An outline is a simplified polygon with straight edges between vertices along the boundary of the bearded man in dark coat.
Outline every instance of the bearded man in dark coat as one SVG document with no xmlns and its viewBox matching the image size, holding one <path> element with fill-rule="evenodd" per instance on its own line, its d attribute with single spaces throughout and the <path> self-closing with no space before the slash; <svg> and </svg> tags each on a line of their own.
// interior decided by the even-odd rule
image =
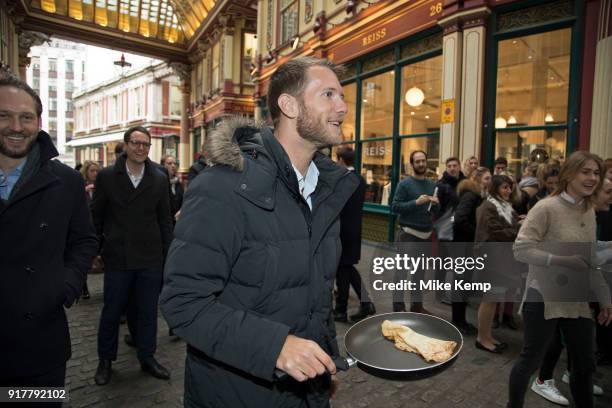
<svg viewBox="0 0 612 408">
<path fill-rule="evenodd" d="M 336 165 L 318 149 L 341 141 L 341 124 L 348 110 L 334 65 L 324 60 L 305 57 L 286 62 L 271 76 L 268 94 L 269 110 L 274 123 L 273 129 L 240 119 L 225 123 L 209 136 L 207 150 L 212 166 L 197 177 L 186 192 L 180 219 L 177 223 L 165 270 L 165 282 L 161 298 L 162 312 L 174 332 L 188 343 L 185 377 L 185 407 L 329 407 L 331 377 L 337 369 L 331 359 L 339 354 L 332 313 L 332 294 L 334 278 L 341 252 L 339 215 L 346 202 L 356 189 L 358 182 L 347 169 Z M 290 378 L 285 381 L 274 381 L 275 369 L 284 370 Z"/>
</svg>

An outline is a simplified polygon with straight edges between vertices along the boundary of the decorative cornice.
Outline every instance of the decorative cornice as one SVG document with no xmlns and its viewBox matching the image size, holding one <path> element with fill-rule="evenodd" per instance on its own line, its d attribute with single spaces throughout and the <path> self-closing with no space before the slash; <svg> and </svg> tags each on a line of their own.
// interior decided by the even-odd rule
<svg viewBox="0 0 612 408">
<path fill-rule="evenodd" d="M 171 62 L 169 65 L 170 67 L 179 78 L 183 85 L 190 84 L 191 78 L 191 67 L 190 65 L 178 62 Z"/>
<path fill-rule="evenodd" d="M 486 26 L 488 17 L 491 11 L 487 6 L 483 7 L 479 7 L 465 10 L 461 9 L 452 13 L 453 14 L 446 15 L 442 18 L 438 20 L 438 24 L 443 27 L 444 35 L 447 35 L 467 28 L 479 26 Z"/>
<path fill-rule="evenodd" d="M 50 36 L 41 32 L 24 30 L 19 33 L 18 39 L 19 53 L 25 55 L 26 57 L 32 47 L 41 45 L 50 41 Z"/>
</svg>

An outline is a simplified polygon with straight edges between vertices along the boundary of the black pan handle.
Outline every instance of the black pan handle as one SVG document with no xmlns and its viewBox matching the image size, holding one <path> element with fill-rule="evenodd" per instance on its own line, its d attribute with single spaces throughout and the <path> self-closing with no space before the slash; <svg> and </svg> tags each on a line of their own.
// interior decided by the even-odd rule
<svg viewBox="0 0 612 408">
<path fill-rule="evenodd" d="M 345 358 L 341 356 L 338 356 L 332 359 L 338 371 L 346 371 L 357 363 L 356 361 L 349 357 Z M 274 381 L 283 381 L 289 377 L 289 374 L 282 370 L 276 368 L 274 371 Z"/>
</svg>

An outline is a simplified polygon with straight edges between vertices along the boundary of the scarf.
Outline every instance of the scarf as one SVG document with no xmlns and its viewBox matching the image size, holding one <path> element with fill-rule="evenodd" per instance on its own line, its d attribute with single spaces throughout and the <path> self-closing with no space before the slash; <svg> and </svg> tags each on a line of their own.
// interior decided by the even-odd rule
<svg viewBox="0 0 612 408">
<path fill-rule="evenodd" d="M 514 221 L 512 205 L 509 202 L 497 200 L 493 196 L 489 195 L 486 200 L 491 203 L 497 208 L 498 214 L 508 222 L 508 224 L 513 225 L 513 219 Z"/>
<path fill-rule="evenodd" d="M 30 151 L 27 156 L 27 160 L 20 177 L 12 189 L 11 194 L 8 201 L 9 201 L 15 197 L 17 193 L 29 180 L 39 169 L 41 164 L 40 159 L 40 148 L 39 143 L 34 143 Z"/>
<path fill-rule="evenodd" d="M 537 178 L 533 177 L 524 177 L 519 183 L 517 188 L 522 189 L 526 187 L 535 187 L 539 188 L 539 183 Z"/>
</svg>

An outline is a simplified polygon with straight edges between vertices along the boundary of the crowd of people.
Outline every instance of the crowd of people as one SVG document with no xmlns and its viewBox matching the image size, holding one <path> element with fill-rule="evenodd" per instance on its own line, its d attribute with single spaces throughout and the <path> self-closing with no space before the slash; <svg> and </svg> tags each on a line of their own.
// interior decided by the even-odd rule
<svg viewBox="0 0 612 408">
<path fill-rule="evenodd" d="M 454 156 L 445 161 L 446 170 L 442 177 L 427 176 L 427 152 L 416 150 L 410 156 L 412 174 L 400 182 L 391 203 L 391 211 L 398 215 L 399 227 L 397 241 L 401 243 L 429 243 L 430 252 L 437 248 L 441 255 L 472 256 L 488 244 L 513 243 L 513 249 L 502 245 L 493 268 L 486 268 L 478 280 L 494 282 L 494 296 L 480 296 L 476 325 L 466 321 L 467 293 L 454 290 L 449 297 L 438 291 L 437 299 L 452 306 L 452 323 L 465 335 L 475 335 L 475 348 L 500 355 L 509 345 L 495 337 L 493 330 L 501 325 L 517 331 L 515 299 L 517 294 L 522 294 L 521 311 L 524 328 L 524 343 L 522 352 L 511 373 L 509 387 L 509 407 L 522 407 L 525 393 L 532 374 L 540 369 L 530 388 L 551 402 L 569 406 L 569 401 L 556 387 L 552 373 L 564 347 L 568 349 L 568 369 L 561 378 L 569 384 L 576 407 L 593 407 L 592 395 L 602 395 L 603 390 L 591 381 L 595 364 L 612 365 L 612 305 L 610 299 L 610 277 L 604 278 L 601 266 L 580 255 L 548 253 L 540 249 L 538 244 L 547 242 L 576 243 L 596 243 L 600 254 L 611 248 L 612 219 L 609 214 L 612 201 L 612 159 L 603 160 L 594 154 L 580 151 L 574 153 L 562 163 L 543 154 L 533 155 L 520 178 L 508 171 L 508 160 L 502 156 L 495 160 L 493 170 L 480 165 L 476 157 L 467 158 L 462 172 L 460 160 Z M 554 268 L 566 268 L 583 272 L 597 301 L 589 302 L 587 298 L 571 303 L 558 299 L 543 283 L 552 279 Z M 431 314 L 422 304 L 422 293 L 412 290 L 410 311 Z M 404 292 L 394 292 L 393 312 L 405 311 Z M 454 279 L 452 272 L 448 278 L 445 270 L 435 270 L 436 279 Z M 417 281 L 424 279 L 425 270 L 420 270 L 411 278 Z M 401 272 L 396 272 L 396 282 L 405 277 Z M 423 245 L 410 249 L 423 253 Z M 609 257 L 597 261 L 602 263 L 610 261 Z"/>
<path fill-rule="evenodd" d="M 377 312 L 355 266 L 360 262 L 362 210 L 367 183 L 355 170 L 355 152 L 349 147 L 338 148 L 333 160 L 321 150 L 342 140 L 340 126 L 347 112 L 336 66 L 326 60 L 304 57 L 285 62 L 270 78 L 268 97 L 272 128 L 240 118 L 224 121 L 207 137 L 206 157 L 193 165 L 187 189 L 180 181 L 174 156 L 164 156 L 159 165 L 148 158 L 152 137 L 144 126 L 127 129 L 113 165 L 102 169 L 97 162 L 85 161 L 77 172 L 52 159 L 58 155 L 49 135 L 40 129 L 42 108 L 39 96 L 26 84 L 14 78 L 0 79 L 0 268 L 0 350 L 11 350 L 0 355 L 0 386 L 62 387 L 72 349 L 65 310 L 81 298 L 88 299 L 87 272 L 93 270 L 104 272 L 104 294 L 97 339 L 98 365 L 93 380 L 102 387 L 111 381 L 123 315 L 130 330 L 124 341 L 135 348 L 142 370 L 155 378 L 169 379 L 172 373 L 155 359 L 159 308 L 172 333 L 187 342 L 184 403 L 186 407 L 207 406 L 327 407 L 334 386 L 338 351 L 335 322 L 356 322 Z M 514 295 L 521 290 L 524 346 L 509 379 L 509 407 L 521 407 L 533 372 L 540 369 L 531 389 L 553 402 L 569 404 L 556 387 L 551 374 L 564 347 L 569 353 L 567 377 L 574 401 L 580 407 L 593 407 L 592 395 L 602 392 L 591 380 L 595 363 L 611 364 L 612 356 L 609 324 L 612 318 L 609 284 L 591 261 L 577 255 L 548 253 L 538 247 L 538 242 L 593 242 L 603 256 L 612 250 L 612 218 L 609 214 L 612 194 L 612 161 L 578 150 L 561 163 L 537 154 L 519 177 L 509 172 L 506 158 L 495 159 L 493 172 L 474 158 L 447 158 L 443 176 L 432 177 L 425 151 L 414 150 L 409 157 L 413 173 L 399 183 L 389 205 L 399 224 L 397 242 L 462 257 L 477 253 L 485 243 L 514 243 L 495 272 L 497 298 L 481 298 L 475 323 L 468 321 L 469 292 L 439 293 L 438 299 L 451 304 L 453 324 L 465 335 L 474 336 L 474 346 L 484 352 L 504 353 L 508 346 L 493 330 L 500 324 L 516 331 Z M 547 273 L 556 267 L 586 271 L 598 302 L 557 303 L 546 290 Z M 421 291 L 411 292 L 409 311 L 428 314 Z M 351 285 L 360 298 L 359 311 L 348 316 L 348 300 Z M 392 311 L 407 311 L 403 292 L 394 292 Z M 275 382 L 275 370 L 282 370 L 292 379 Z M 435 275 L 443 281 L 454 274 L 440 269 Z M 514 270 L 514 258 L 530 266 Z M 422 269 L 413 279 L 424 279 Z M 406 278 L 396 271 L 395 280 Z"/>
</svg>

